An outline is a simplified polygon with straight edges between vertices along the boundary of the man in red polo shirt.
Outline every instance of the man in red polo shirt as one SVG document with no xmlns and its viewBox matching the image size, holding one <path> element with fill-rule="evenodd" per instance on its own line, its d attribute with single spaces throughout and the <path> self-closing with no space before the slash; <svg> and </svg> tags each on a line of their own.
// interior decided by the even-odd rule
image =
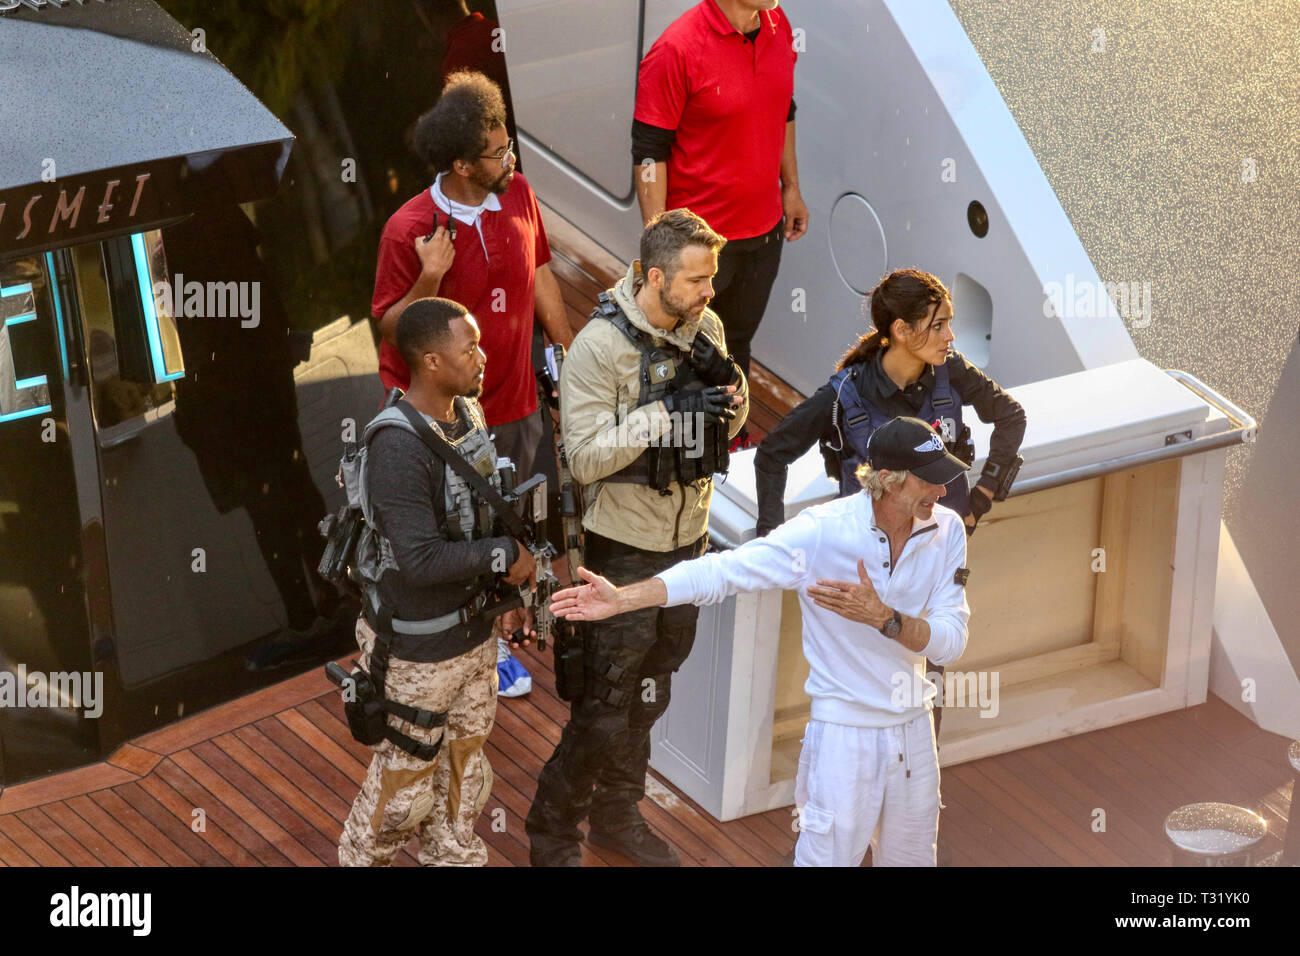
<svg viewBox="0 0 1300 956">
<path fill-rule="evenodd" d="M 704 0 L 672 23 L 652 46 L 640 65 L 633 129 L 633 153 L 640 206 L 644 222 L 668 208 L 688 207 L 728 240 L 720 256 L 711 306 L 723 320 L 729 351 L 748 376 L 751 343 L 763 315 L 780 262 L 782 239 L 793 242 L 807 231 L 808 211 L 799 189 L 795 144 L 794 70 L 796 59 L 792 29 L 776 0 Z"/>
<path fill-rule="evenodd" d="M 524 177 L 514 171 L 513 144 L 506 133 L 504 104 L 499 87 L 480 73 L 460 72 L 450 77 L 437 104 L 417 122 L 414 148 L 437 175 L 434 184 L 408 201 L 388 220 L 380 240 L 372 312 L 381 332 L 380 376 L 385 388 L 409 386 L 409 373 L 394 343 L 397 320 L 407 305 L 419 298 L 439 296 L 459 302 L 474 315 L 481 329 L 481 347 L 487 359 L 481 403 L 499 455 L 513 459 L 519 476 L 531 476 L 544 427 L 530 355 L 534 314 L 552 340 L 567 347 L 572 339 L 559 287 L 548 266 L 550 252 L 537 201 Z"/>
</svg>

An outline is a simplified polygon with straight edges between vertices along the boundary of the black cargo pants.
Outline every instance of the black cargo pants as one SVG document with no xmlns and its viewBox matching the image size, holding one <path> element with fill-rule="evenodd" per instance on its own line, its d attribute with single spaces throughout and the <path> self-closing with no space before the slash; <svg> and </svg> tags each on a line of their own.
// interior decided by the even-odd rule
<svg viewBox="0 0 1300 956">
<path fill-rule="evenodd" d="M 784 243 L 784 217 L 768 232 L 760 236 L 727 242 L 719 256 L 718 271 L 713 280 L 714 296 L 709 306 L 723 321 L 727 352 L 740 366 L 748 380 L 750 369 L 751 343 L 765 312 L 779 267 Z"/>
<path fill-rule="evenodd" d="M 698 608 L 690 605 L 668 608 L 649 608 L 579 625 L 583 632 L 585 687 L 582 699 L 571 703 L 571 713 L 560 742 L 539 776 L 537 793 L 525 823 L 535 862 L 553 863 L 576 851 L 582 835 L 577 826 L 590 811 L 591 826 L 609 833 L 642 823 L 637 804 L 642 799 L 650 749 L 650 728 L 669 706 L 671 676 L 685 661 L 693 645 Z M 684 560 L 704 554 L 708 536 L 670 552 L 646 551 L 587 532 L 585 565 L 620 586 L 648 578 Z"/>
</svg>

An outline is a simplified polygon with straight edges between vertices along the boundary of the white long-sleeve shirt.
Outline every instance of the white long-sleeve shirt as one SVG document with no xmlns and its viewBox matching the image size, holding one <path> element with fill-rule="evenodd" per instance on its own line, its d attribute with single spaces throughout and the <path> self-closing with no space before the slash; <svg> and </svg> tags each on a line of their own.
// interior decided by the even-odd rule
<svg viewBox="0 0 1300 956">
<path fill-rule="evenodd" d="M 734 549 L 683 562 L 658 575 L 668 588 L 665 606 L 718 604 L 735 593 L 774 589 L 797 590 L 803 623 L 803 650 L 811 671 L 805 689 L 812 700 L 812 719 L 859 727 L 887 727 L 907 722 L 931 707 L 937 689 L 924 677 L 926 658 L 942 666 L 956 661 L 965 649 L 969 612 L 964 586 L 955 579 L 966 558 L 966 535 L 960 515 L 938 504 L 929 522 L 914 519 L 912 532 L 891 572 L 888 535 L 877 527 L 870 495 L 861 492 L 807 509 L 766 536 L 754 539 Z M 858 583 L 858 558 L 864 560 L 871 582 L 882 602 L 906 615 L 925 619 L 930 627 L 930 640 L 922 653 L 913 652 L 872 626 L 854 622 L 816 605 L 806 591 L 820 579 Z"/>
</svg>

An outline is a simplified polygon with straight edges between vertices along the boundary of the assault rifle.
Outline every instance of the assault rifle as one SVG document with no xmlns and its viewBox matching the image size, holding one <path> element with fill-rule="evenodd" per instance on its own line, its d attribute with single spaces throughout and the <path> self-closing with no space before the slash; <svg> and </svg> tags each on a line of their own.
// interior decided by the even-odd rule
<svg viewBox="0 0 1300 956">
<path fill-rule="evenodd" d="M 503 497 L 522 519 L 525 533 L 523 543 L 532 555 L 536 564 L 536 589 L 530 589 L 527 583 L 518 586 L 522 607 L 533 609 L 538 648 L 544 650 L 552 639 L 557 627 L 565 623 L 556 619 L 549 609 L 552 596 L 561 586 L 552 569 L 552 561 L 557 553 L 554 547 L 547 539 L 547 509 L 546 478 L 543 474 L 536 474 L 515 488 L 513 467 L 503 467 L 498 470 Z M 502 584 L 503 591 L 511 586 Z"/>
<path fill-rule="evenodd" d="M 551 420 L 559 467 L 561 523 L 570 579 L 573 584 L 582 584 L 576 569 L 583 564 L 583 545 L 581 521 L 582 509 L 580 490 L 571 475 L 562 434 L 555 415 L 547 411 Z M 562 700 L 575 701 L 582 697 L 584 683 L 583 640 L 572 624 L 563 619 L 555 620 L 547 608 L 545 614 L 554 629 L 556 689 Z M 555 344 L 547 347 L 546 361 L 538 374 L 540 394 L 544 403 L 559 412 L 559 386 L 565 355 L 563 346 Z M 538 604 L 548 603 L 556 585 L 550 585 L 545 603 L 541 600 L 542 588 L 539 577 Z M 554 582 L 549 556 L 546 563 L 548 577 Z M 538 617 L 538 634 L 542 633 Z"/>
<path fill-rule="evenodd" d="M 560 486 L 560 507 L 565 553 L 568 560 L 570 577 L 574 578 L 578 567 L 582 564 L 583 546 L 581 522 L 582 507 L 580 491 L 571 474 L 561 430 L 552 414 L 552 430 L 558 457 Z M 538 373 L 540 393 L 545 403 L 559 411 L 558 386 L 566 353 L 562 345 L 547 346 L 546 362 Z"/>
</svg>

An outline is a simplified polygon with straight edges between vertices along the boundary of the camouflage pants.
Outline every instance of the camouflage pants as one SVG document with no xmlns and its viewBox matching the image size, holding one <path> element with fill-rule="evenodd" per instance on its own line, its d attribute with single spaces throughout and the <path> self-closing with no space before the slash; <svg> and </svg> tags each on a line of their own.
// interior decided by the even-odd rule
<svg viewBox="0 0 1300 956">
<path fill-rule="evenodd" d="M 571 703 L 570 720 L 562 732 L 561 741 L 540 774 L 535 798 L 525 823 L 534 865 L 551 865 L 576 852 L 582 837 L 578 824 L 589 814 L 592 827 L 611 833 L 644 824 L 637 805 L 644 796 L 652 727 L 669 706 L 672 674 L 685 662 L 694 642 L 698 608 L 690 605 L 670 608 L 648 608 L 583 625 L 585 686 L 583 698 Z M 685 560 L 701 555 L 707 546 L 707 537 L 671 552 L 645 551 L 588 533 L 586 565 L 621 586 L 649 577 Z"/>
<path fill-rule="evenodd" d="M 433 761 L 424 761 L 398 748 L 388 739 L 376 745 L 366 778 L 345 824 L 339 847 L 339 863 L 344 866 L 386 866 L 415 832 L 421 842 L 418 858 L 422 865 L 485 865 L 488 857 L 485 842 L 473 832 L 494 780 L 483 746 L 494 723 L 497 687 L 496 643 L 490 639 L 478 647 L 455 658 L 435 663 L 416 663 L 390 657 L 386 696 L 403 703 L 448 715 L 445 726 L 423 729 L 390 715 L 390 726 L 423 743 L 434 743 L 445 733 L 441 749 Z M 357 625 L 357 641 L 363 650 L 361 665 L 368 669 L 375 633 L 362 618 Z"/>
</svg>

